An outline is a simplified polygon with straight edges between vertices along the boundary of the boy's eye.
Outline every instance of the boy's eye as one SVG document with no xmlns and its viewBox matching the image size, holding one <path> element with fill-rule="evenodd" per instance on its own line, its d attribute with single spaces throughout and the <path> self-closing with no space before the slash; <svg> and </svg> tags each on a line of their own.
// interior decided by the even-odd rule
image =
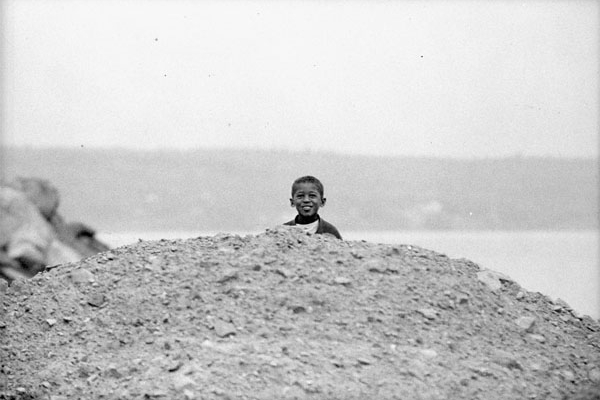
<svg viewBox="0 0 600 400">
<path fill-rule="evenodd" d="M 317 193 L 310 193 L 306 194 L 301 192 L 299 192 L 294 195 L 295 200 L 296 199 L 302 199 L 306 196 L 307 196 L 311 199 L 315 199 L 319 196 L 318 195 Z"/>
</svg>

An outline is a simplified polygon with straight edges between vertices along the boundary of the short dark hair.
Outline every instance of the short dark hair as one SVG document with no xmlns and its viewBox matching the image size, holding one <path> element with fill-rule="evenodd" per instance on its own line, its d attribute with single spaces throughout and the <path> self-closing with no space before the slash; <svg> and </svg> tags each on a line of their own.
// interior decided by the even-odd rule
<svg viewBox="0 0 600 400">
<path fill-rule="evenodd" d="M 313 176 L 308 175 L 299 178 L 294 181 L 292 187 L 292 196 L 293 196 L 299 184 L 304 183 L 311 183 L 315 185 L 321 197 L 324 197 L 324 188 L 322 183 L 317 178 Z"/>
</svg>

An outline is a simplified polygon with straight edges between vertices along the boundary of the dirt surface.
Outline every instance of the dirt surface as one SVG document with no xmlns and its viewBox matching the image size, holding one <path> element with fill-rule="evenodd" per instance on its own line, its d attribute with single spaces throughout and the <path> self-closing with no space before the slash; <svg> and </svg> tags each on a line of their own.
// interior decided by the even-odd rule
<svg viewBox="0 0 600 400">
<path fill-rule="evenodd" d="M 290 226 L 244 237 L 224 234 L 193 239 L 144 242 L 111 250 L 75 263 L 61 265 L 28 280 L 19 280 L 1 288 L 0 399 L 273 399 L 600 399 L 600 324 L 588 317 L 577 316 L 566 304 L 525 290 L 504 276 L 480 269 L 476 264 L 413 246 L 341 241 L 327 235 L 310 236 Z"/>
</svg>

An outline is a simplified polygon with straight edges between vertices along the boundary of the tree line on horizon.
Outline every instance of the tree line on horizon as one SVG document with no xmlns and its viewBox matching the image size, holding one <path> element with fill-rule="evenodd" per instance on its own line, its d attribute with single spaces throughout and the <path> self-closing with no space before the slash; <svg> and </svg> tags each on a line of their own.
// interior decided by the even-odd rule
<svg viewBox="0 0 600 400">
<path fill-rule="evenodd" d="M 83 221 L 101 231 L 121 232 L 136 231 L 259 231 L 292 219 L 296 211 L 288 205 L 293 179 L 303 175 L 316 175 L 324 184 L 327 203 L 321 214 L 344 231 L 425 229 L 498 230 L 531 230 L 598 229 L 598 159 L 568 159 L 549 157 L 509 157 L 493 159 L 458 159 L 358 156 L 316 152 L 241 150 L 140 151 L 119 149 L 42 149 L 19 147 L 5 150 L 4 177 L 31 176 L 47 179 L 59 189 L 62 213 L 66 218 Z"/>
</svg>

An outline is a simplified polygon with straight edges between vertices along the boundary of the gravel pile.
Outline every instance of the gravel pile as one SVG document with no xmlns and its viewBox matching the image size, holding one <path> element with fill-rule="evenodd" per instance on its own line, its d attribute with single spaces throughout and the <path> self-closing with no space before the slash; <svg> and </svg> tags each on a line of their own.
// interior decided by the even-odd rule
<svg viewBox="0 0 600 400">
<path fill-rule="evenodd" d="M 293 227 L 279 227 L 258 235 L 240 236 L 224 234 L 191 239 L 142 242 L 104 252 L 76 263 L 64 264 L 31 278 L 0 287 L 0 399 L 423 399 L 600 399 L 600 325 L 589 317 L 577 315 L 566 303 L 524 290 L 508 277 L 479 268 L 475 263 L 409 245 L 396 246 L 355 241 L 340 241 L 328 235 L 309 236 Z"/>
</svg>

